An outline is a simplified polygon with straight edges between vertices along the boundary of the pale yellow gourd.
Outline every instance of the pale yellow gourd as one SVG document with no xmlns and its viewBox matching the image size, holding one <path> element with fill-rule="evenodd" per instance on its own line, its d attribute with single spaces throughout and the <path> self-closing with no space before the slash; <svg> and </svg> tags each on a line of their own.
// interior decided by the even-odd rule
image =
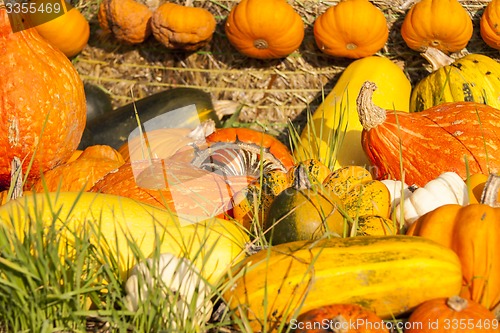
<svg viewBox="0 0 500 333">
<path fill-rule="evenodd" d="M 378 88 L 373 95 L 374 103 L 389 110 L 409 111 L 409 102 L 411 91 L 411 84 L 402 69 L 388 58 L 377 56 L 372 56 L 356 60 L 347 66 L 332 90 L 326 97 L 313 115 L 301 134 L 300 145 L 294 152 L 295 158 L 300 161 L 310 158 L 316 158 L 334 170 L 343 166 L 354 165 L 369 165 L 369 161 L 362 148 L 361 141 L 362 127 L 357 112 L 356 99 L 363 83 L 367 80 L 375 82 Z M 339 142 L 340 147 L 332 147 L 335 141 Z M 339 140 L 335 140 L 335 136 L 339 136 Z"/>
</svg>

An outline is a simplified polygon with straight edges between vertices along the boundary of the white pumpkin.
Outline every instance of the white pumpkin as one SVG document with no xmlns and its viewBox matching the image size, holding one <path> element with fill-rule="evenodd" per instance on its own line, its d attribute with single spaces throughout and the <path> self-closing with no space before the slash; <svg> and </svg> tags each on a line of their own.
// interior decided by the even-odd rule
<svg viewBox="0 0 500 333">
<path fill-rule="evenodd" d="M 403 223 L 407 227 L 415 221 L 421 216 L 441 206 L 448 204 L 468 205 L 469 201 L 467 186 L 464 180 L 456 172 L 445 172 L 435 179 L 431 180 L 423 187 L 417 188 L 409 195 L 395 208 L 394 213 L 398 222 Z M 401 209 L 400 205 L 403 205 L 403 212 L 404 216 L 401 216 Z"/>
<path fill-rule="evenodd" d="M 189 259 L 185 258 L 179 258 L 173 254 L 169 253 L 162 253 L 156 261 L 151 258 L 139 263 L 132 268 L 128 279 L 125 284 L 125 288 L 126 294 L 124 303 L 129 311 L 137 312 L 142 302 L 146 301 L 150 292 L 154 289 L 160 290 L 162 297 L 165 301 L 166 314 L 169 318 L 164 318 L 170 325 L 172 329 L 180 329 L 179 327 L 175 327 L 177 322 L 189 323 L 197 327 L 201 327 L 207 323 L 211 316 L 213 309 L 213 304 L 210 298 L 212 290 L 211 286 L 201 277 L 199 272 Z"/>
<path fill-rule="evenodd" d="M 411 194 L 411 190 L 410 190 L 408 185 L 399 180 L 395 180 L 387 179 L 385 180 L 381 180 L 381 181 L 388 189 L 390 193 L 391 199 L 391 207 L 395 207 L 399 204 L 402 197 L 404 198 L 402 199 L 409 197 Z"/>
</svg>

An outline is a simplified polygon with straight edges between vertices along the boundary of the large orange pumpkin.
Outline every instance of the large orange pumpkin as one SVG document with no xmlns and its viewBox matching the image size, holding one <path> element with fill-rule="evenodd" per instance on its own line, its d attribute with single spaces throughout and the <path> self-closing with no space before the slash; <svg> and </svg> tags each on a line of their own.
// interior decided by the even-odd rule
<svg viewBox="0 0 500 333">
<path fill-rule="evenodd" d="M 423 186 L 445 172 L 455 172 L 465 179 L 467 174 L 495 172 L 500 171 L 500 159 L 496 158 L 500 153 L 500 138 L 497 133 L 500 122 L 500 110 L 487 105 L 474 102 L 448 102 L 430 108 L 421 112 L 409 113 L 382 109 L 372 104 L 371 95 L 376 88 L 372 82 L 366 82 L 358 98 L 358 110 L 363 127 L 362 138 L 362 145 L 373 166 L 372 170 L 378 178 L 402 179 L 401 170 L 405 170 L 405 183 Z"/>
<path fill-rule="evenodd" d="M 11 162 L 17 156 L 23 163 L 23 173 L 27 172 L 31 159 L 33 162 L 29 178 L 38 177 L 40 170 L 48 170 L 68 160 L 79 144 L 86 121 L 86 107 L 83 83 L 73 65 L 61 51 L 56 49 L 40 36 L 34 28 L 24 29 L 26 18 L 19 15 L 12 15 L 13 29 L 5 8 L 0 6 L 0 189 L 5 189 L 9 185 Z"/>
</svg>

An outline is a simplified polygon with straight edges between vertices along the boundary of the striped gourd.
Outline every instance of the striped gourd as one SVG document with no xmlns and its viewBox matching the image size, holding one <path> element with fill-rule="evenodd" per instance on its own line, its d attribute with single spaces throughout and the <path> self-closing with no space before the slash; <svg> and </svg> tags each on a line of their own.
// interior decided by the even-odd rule
<svg viewBox="0 0 500 333">
<path fill-rule="evenodd" d="M 433 72 L 420 81 L 415 87 L 412 92 L 410 103 L 410 112 L 417 112 L 425 110 L 431 107 L 445 102 L 468 101 L 486 104 L 496 108 L 500 109 L 500 63 L 493 59 L 487 56 L 479 54 L 469 54 L 460 58 L 455 60 L 436 49 L 429 48 L 422 55 L 429 61 L 433 68 Z"/>
<path fill-rule="evenodd" d="M 362 305 L 385 319 L 400 315 L 412 309 L 425 300 L 454 295 L 461 291 L 462 279 L 461 266 L 457 255 L 452 250 L 420 237 L 400 235 L 396 236 L 361 236 L 357 237 L 324 239 L 319 241 L 300 241 L 278 245 L 250 256 L 235 266 L 231 288 L 223 294 L 230 308 L 249 319 L 249 324 L 254 331 L 266 330 L 274 331 L 281 325 L 288 323 L 293 316 L 328 304 L 341 303 L 354 303 Z"/>
</svg>

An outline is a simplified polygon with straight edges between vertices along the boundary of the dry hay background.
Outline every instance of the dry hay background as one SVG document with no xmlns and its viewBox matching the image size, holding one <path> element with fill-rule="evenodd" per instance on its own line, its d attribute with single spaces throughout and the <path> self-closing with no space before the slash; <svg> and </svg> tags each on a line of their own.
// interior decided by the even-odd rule
<svg viewBox="0 0 500 333">
<path fill-rule="evenodd" d="M 289 0 L 306 24 L 305 38 L 299 49 L 285 59 L 268 61 L 250 59 L 238 53 L 229 43 L 224 32 L 224 22 L 230 10 L 239 0 L 194 0 L 193 5 L 206 8 L 213 13 L 218 23 L 212 42 L 204 48 L 194 53 L 187 53 L 168 50 L 152 37 L 142 44 L 131 46 L 122 44 L 101 32 L 97 20 L 98 0 L 80 0 L 77 5 L 91 23 L 91 33 L 89 44 L 73 62 L 84 81 L 103 87 L 111 96 L 113 105 L 117 107 L 132 102 L 132 95 L 136 99 L 148 96 L 156 92 L 176 87 L 195 87 L 210 93 L 217 108 L 222 110 L 224 105 L 231 105 L 228 111 L 234 111 L 236 105 L 242 105 L 239 120 L 242 124 L 261 128 L 274 134 L 283 134 L 289 121 L 300 128 L 304 123 L 307 109 L 314 110 L 321 101 L 321 97 L 330 91 L 342 71 L 352 60 L 335 58 L 322 54 L 315 45 L 312 29 L 315 18 L 338 1 L 300 0 Z M 425 75 L 424 61 L 417 52 L 410 50 L 401 38 L 400 29 L 404 15 L 413 1 L 388 1 L 371 1 L 384 12 L 390 27 L 389 40 L 379 54 L 388 57 L 403 68 L 413 84 Z M 479 19 L 488 1 L 460 1 L 472 16 L 474 24 L 474 35 L 467 47 L 469 53 L 481 53 L 497 59 L 499 52 L 488 47 L 479 37 Z M 175 0 L 174 2 L 183 4 L 183 1 Z"/>
</svg>

